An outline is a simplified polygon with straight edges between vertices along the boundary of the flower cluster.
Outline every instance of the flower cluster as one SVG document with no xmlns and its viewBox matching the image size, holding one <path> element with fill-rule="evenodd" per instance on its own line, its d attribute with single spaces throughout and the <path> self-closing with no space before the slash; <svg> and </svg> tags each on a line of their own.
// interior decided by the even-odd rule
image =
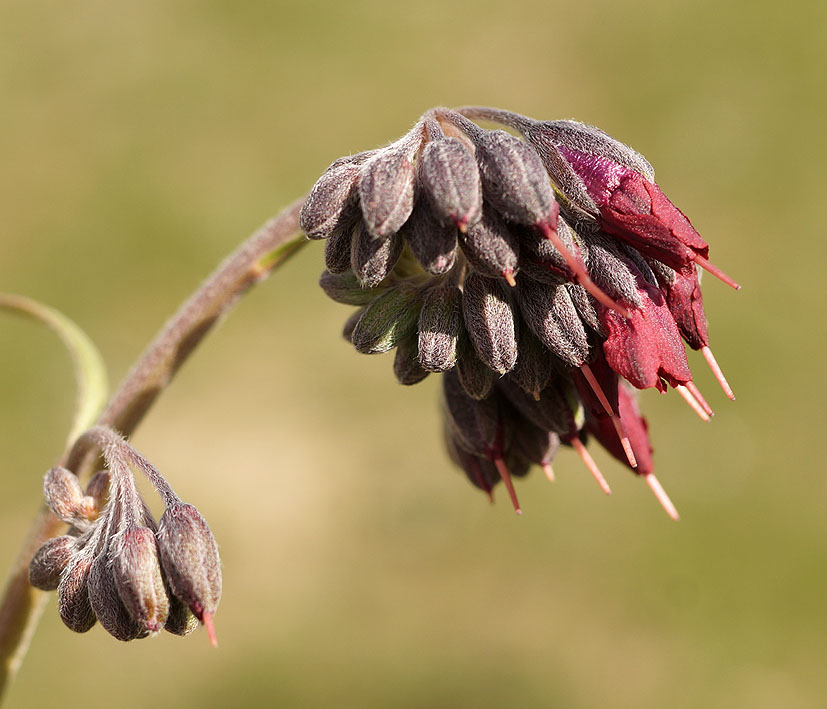
<svg viewBox="0 0 827 709">
<path fill-rule="evenodd" d="M 108 469 L 94 474 L 84 492 L 75 474 L 62 467 L 52 468 L 44 478 L 44 491 L 47 503 L 57 517 L 71 526 L 68 534 L 49 540 L 36 552 L 29 566 L 30 583 L 41 590 L 57 590 L 60 617 L 71 630 L 81 633 L 90 630 L 97 621 L 115 638 L 125 641 L 147 637 L 164 629 L 176 635 L 189 635 L 200 620 L 206 627 L 211 643 L 216 643 L 212 620 L 221 595 L 220 562 L 216 543 L 206 522 L 194 506 L 182 502 L 157 470 L 112 430 L 98 427 L 84 434 L 75 446 L 97 445 L 102 452 Z M 158 524 L 137 490 L 130 468 L 134 466 L 144 472 L 164 499 L 166 508 Z"/>
<path fill-rule="evenodd" d="M 655 184 L 653 168 L 640 154 L 595 128 L 571 121 L 539 121 L 498 109 L 476 107 L 457 110 L 434 109 L 426 113 L 406 136 L 386 147 L 335 160 L 316 183 L 301 211 L 301 226 L 310 239 L 326 239 L 322 288 L 335 301 L 359 307 L 345 327 L 345 335 L 361 353 L 381 353 L 397 348 L 393 369 L 401 384 L 415 384 L 432 372 L 443 372 L 444 428 L 449 454 L 474 484 L 489 494 L 500 479 L 520 512 L 511 478 L 538 464 L 553 478 L 551 462 L 560 444 L 575 447 L 606 493 L 610 488 L 584 446 L 589 435 L 646 479 L 671 517 L 678 515 L 654 475 L 646 420 L 641 416 L 631 388 L 675 388 L 702 418 L 708 419 L 712 412 L 692 380 L 683 343 L 702 351 L 728 397 L 735 398 L 711 352 L 700 287 L 699 266 L 737 289 L 738 285 L 708 260 L 708 245 Z M 470 119 L 497 122 L 520 134 L 483 128 Z"/>
</svg>

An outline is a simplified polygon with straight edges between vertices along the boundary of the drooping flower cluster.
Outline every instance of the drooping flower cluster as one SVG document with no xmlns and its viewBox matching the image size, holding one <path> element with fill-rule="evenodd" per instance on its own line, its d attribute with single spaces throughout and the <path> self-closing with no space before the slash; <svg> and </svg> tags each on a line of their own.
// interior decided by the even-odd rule
<svg viewBox="0 0 827 709">
<path fill-rule="evenodd" d="M 188 635 L 201 620 L 213 645 L 216 641 L 212 622 L 221 594 L 220 562 L 216 543 L 205 520 L 194 506 L 182 502 L 157 470 L 112 430 L 98 427 L 83 435 L 75 446 L 98 446 L 101 450 L 108 469 L 93 476 L 84 492 L 75 474 L 62 467 L 51 468 L 44 480 L 46 502 L 58 518 L 72 526 L 67 534 L 47 541 L 34 555 L 29 568 L 30 583 L 41 590 L 57 590 L 60 616 L 69 629 L 81 633 L 90 630 L 98 620 L 111 635 L 124 641 L 143 638 L 165 630 L 177 635 Z M 141 468 L 164 499 L 166 508 L 158 524 L 137 489 L 129 466 Z"/>
<path fill-rule="evenodd" d="M 450 455 L 474 484 L 489 494 L 501 479 L 519 512 L 511 477 L 525 474 L 533 463 L 542 466 L 552 478 L 551 462 L 560 444 L 574 446 L 606 493 L 610 488 L 583 445 L 589 435 L 645 478 L 671 517 L 678 515 L 654 475 L 646 421 L 640 414 L 631 388 L 675 388 L 704 420 L 713 413 L 692 381 L 683 342 L 702 351 L 727 395 L 734 398 L 710 350 L 698 270 L 700 266 L 736 289 L 738 285 L 708 261 L 708 245 L 655 184 L 652 166 L 635 151 L 593 127 L 571 121 L 540 122 L 503 110 L 476 107 L 429 110 L 407 135 L 389 146 L 338 159 L 320 177 L 302 208 L 301 226 L 310 239 L 325 239 L 325 270 L 319 282 L 332 300 L 359 307 L 345 327 L 345 335 L 360 352 L 372 354 L 397 349 L 393 370 L 402 384 L 416 384 L 432 372 L 443 372 L 444 433 Z M 521 134 L 483 129 L 470 119 L 498 122 Z"/>
</svg>

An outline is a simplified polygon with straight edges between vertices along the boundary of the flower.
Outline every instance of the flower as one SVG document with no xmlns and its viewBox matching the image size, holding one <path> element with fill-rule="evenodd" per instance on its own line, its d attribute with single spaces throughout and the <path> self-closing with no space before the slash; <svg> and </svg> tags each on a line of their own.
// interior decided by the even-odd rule
<svg viewBox="0 0 827 709">
<path fill-rule="evenodd" d="M 360 307 L 345 327 L 345 335 L 361 353 L 381 353 L 397 347 L 393 370 L 401 383 L 411 385 L 436 372 L 443 375 L 444 433 L 449 454 L 473 484 L 489 494 L 502 479 L 518 512 L 520 508 L 512 480 L 537 464 L 553 479 L 551 464 L 560 444 L 574 447 L 606 493 L 609 487 L 584 445 L 591 436 L 646 480 L 671 517 L 678 515 L 654 474 L 647 422 L 640 414 L 631 388 L 675 388 L 703 419 L 712 412 L 693 382 L 683 342 L 702 351 L 727 395 L 734 398 L 711 352 L 697 268 L 702 267 L 737 289 L 736 283 L 708 261 L 709 246 L 654 182 L 654 169 L 640 154 L 594 127 L 571 121 L 538 121 L 503 110 L 475 107 L 456 110 L 428 110 L 409 133 L 387 147 L 336 160 L 318 180 L 301 212 L 301 226 L 311 238 L 327 238 L 321 286 L 333 300 Z M 484 130 L 475 120 L 494 121 L 518 131 L 523 139 L 503 130 Z"/>
</svg>

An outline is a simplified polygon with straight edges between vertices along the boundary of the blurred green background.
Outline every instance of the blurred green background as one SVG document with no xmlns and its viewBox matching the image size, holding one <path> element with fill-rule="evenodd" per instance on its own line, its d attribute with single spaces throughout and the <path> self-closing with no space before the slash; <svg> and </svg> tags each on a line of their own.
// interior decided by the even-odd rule
<svg viewBox="0 0 827 709">
<path fill-rule="evenodd" d="M 712 245 L 712 260 L 745 285 L 738 295 L 709 277 L 704 291 L 713 347 L 739 398 L 728 403 L 698 356 L 691 358 L 698 382 L 719 415 L 706 426 L 676 397 L 644 392 L 661 478 L 683 515 L 672 524 L 641 481 L 596 451 L 616 494 L 605 499 L 570 450 L 556 460 L 558 482 L 550 487 L 538 470 L 517 487 L 526 514 L 516 518 L 501 490 L 493 507 L 446 461 L 439 436 L 436 376 L 409 390 L 394 383 L 391 357 L 358 356 L 338 335 L 349 310 L 326 299 L 317 286 L 322 250 L 314 244 L 248 298 L 194 356 L 133 439 L 210 521 L 223 555 L 225 592 L 216 621 L 221 648 L 211 650 L 202 631 L 185 641 L 168 635 L 124 646 L 97 628 L 80 637 L 62 627 L 52 599 L 8 701 L 10 707 L 401 707 L 821 707 L 827 700 L 827 479 L 822 454 L 824 308 L 815 300 L 824 269 L 827 6 L 823 3 L 623 2 L 342 2 L 135 2 L 8 0 L 0 5 L 0 290 L 30 295 L 64 310 L 98 342 L 117 381 L 167 316 L 229 250 L 274 212 L 305 192 L 333 158 L 393 140 L 431 105 L 489 104 L 541 118 L 576 118 L 599 126 L 644 153 L 656 167 L 660 184 Z M 9 568 L 40 500 L 40 477 L 61 453 L 74 395 L 70 364 L 51 334 L 5 314 L 0 321 L 0 569 Z"/>
</svg>

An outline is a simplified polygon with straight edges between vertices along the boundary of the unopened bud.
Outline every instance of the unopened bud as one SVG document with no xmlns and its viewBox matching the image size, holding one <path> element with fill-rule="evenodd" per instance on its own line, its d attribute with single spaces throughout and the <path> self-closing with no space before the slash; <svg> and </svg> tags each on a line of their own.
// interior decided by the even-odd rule
<svg viewBox="0 0 827 709">
<path fill-rule="evenodd" d="M 401 255 L 404 241 L 400 234 L 394 233 L 381 240 L 373 239 L 363 222 L 357 228 L 353 236 L 351 256 L 351 266 L 359 281 L 366 287 L 374 287 L 387 277 Z"/>
<path fill-rule="evenodd" d="M 44 591 L 52 591 L 58 588 L 61 579 L 61 575 L 71 559 L 78 551 L 77 541 L 75 537 L 69 536 L 61 536 L 47 541 L 36 551 L 29 565 L 29 579 L 32 586 Z"/>
<path fill-rule="evenodd" d="M 385 291 L 368 306 L 353 330 L 352 341 L 357 351 L 367 354 L 387 352 L 394 347 L 406 336 L 412 333 L 417 325 L 421 303 L 417 289 L 405 286 L 398 286 Z"/>
<path fill-rule="evenodd" d="M 161 561 L 173 594 L 183 601 L 198 619 L 208 625 L 217 608 L 221 594 L 222 585 L 219 554 L 215 540 L 205 520 L 194 506 L 180 502 L 168 506 L 161 518 L 157 538 Z"/>
<path fill-rule="evenodd" d="M 90 567 L 88 583 L 88 594 L 91 607 L 104 629 L 117 639 L 123 641 L 133 640 L 141 636 L 145 631 L 130 614 L 119 594 L 113 573 L 112 564 L 114 560 L 106 549 L 97 556 Z"/>
<path fill-rule="evenodd" d="M 462 231 L 469 225 L 480 219 L 482 208 L 482 189 L 479 170 L 473 155 L 459 138 L 452 137 L 432 141 L 427 144 L 423 152 L 420 163 L 420 179 L 425 192 L 440 221 L 453 224 Z"/>
<path fill-rule="evenodd" d="M 415 169 L 405 151 L 400 149 L 386 149 L 378 153 L 363 165 L 359 179 L 358 190 L 363 218 L 368 231 L 374 238 L 383 239 L 398 231 L 413 211 L 414 199 Z"/>
<path fill-rule="evenodd" d="M 67 469 L 59 466 L 49 470 L 44 479 L 44 493 L 47 504 L 58 518 L 70 524 L 80 516 L 79 507 L 84 494 L 76 475 Z"/>
<path fill-rule="evenodd" d="M 166 622 L 164 626 L 164 630 L 178 636 L 186 636 L 193 632 L 198 625 L 198 621 L 185 603 L 170 592 L 168 593 L 169 603 L 169 613 Z"/>
<path fill-rule="evenodd" d="M 493 208 L 486 206 L 481 220 L 470 226 L 466 232 L 459 237 L 463 252 L 474 269 L 486 276 L 496 278 L 517 272 L 519 259 L 519 237 L 499 216 Z"/>
<path fill-rule="evenodd" d="M 401 341 L 397 347 L 394 362 L 394 373 L 400 384 L 407 386 L 416 384 L 423 380 L 428 376 L 429 372 L 422 367 L 418 360 L 417 337 L 412 334 Z"/>
<path fill-rule="evenodd" d="M 458 443 L 466 450 L 474 455 L 490 457 L 502 449 L 502 429 L 497 398 L 493 397 L 483 400 L 476 400 L 468 396 L 454 370 L 450 370 L 443 375 L 443 398 L 445 405 L 445 412 L 453 430 L 456 434 Z"/>
<path fill-rule="evenodd" d="M 469 337 L 481 359 L 492 369 L 501 374 L 510 371 L 515 365 L 517 357 L 516 326 L 507 286 L 498 280 L 483 277 L 475 272 L 471 272 L 464 283 L 462 306 L 464 321 Z"/>
<path fill-rule="evenodd" d="M 141 628 L 153 633 L 161 630 L 169 613 L 169 600 L 165 589 L 160 565 L 155 534 L 148 527 L 134 526 L 129 528 L 115 538 L 112 553 L 112 572 L 119 595 L 131 617 L 136 621 Z"/>
<path fill-rule="evenodd" d="M 325 243 L 324 252 L 324 259 L 326 268 L 333 273 L 340 273 L 347 272 L 351 267 L 351 255 L 353 238 L 359 224 L 355 222 L 344 227 L 335 229 Z"/>
<path fill-rule="evenodd" d="M 455 365 L 457 357 L 457 345 L 462 327 L 461 304 L 462 293 L 457 286 L 435 287 L 426 293 L 418 322 L 418 351 L 419 361 L 423 368 L 429 371 L 438 372 L 448 370 Z"/>
<path fill-rule="evenodd" d="M 61 578 L 58 588 L 58 605 L 60 617 L 66 626 L 74 632 L 83 633 L 91 629 L 97 620 L 89 600 L 88 587 L 89 575 L 93 560 L 91 550 L 84 549 L 70 560 Z"/>
<path fill-rule="evenodd" d="M 471 398 L 479 400 L 484 399 L 491 394 L 497 374 L 481 360 L 471 344 L 463 326 L 458 347 L 458 356 L 455 370 L 464 390 Z"/>
<path fill-rule="evenodd" d="M 355 274 L 349 271 L 344 273 L 335 274 L 325 270 L 321 275 L 319 283 L 326 295 L 336 302 L 348 305 L 362 306 L 371 303 L 384 289 L 380 287 L 368 288 L 362 286 Z"/>
<path fill-rule="evenodd" d="M 541 392 L 546 386 L 552 374 L 552 355 L 528 327 L 520 328 L 518 344 L 519 348 L 519 355 L 515 367 L 507 376 L 526 392 L 535 398 L 539 398 Z"/>
<path fill-rule="evenodd" d="M 457 238 L 457 228 L 453 223 L 440 221 L 434 213 L 429 202 L 421 198 L 417 202 L 413 212 L 399 232 L 406 239 L 411 251 L 416 259 L 427 272 L 436 275 L 444 274 L 452 268 L 456 260 Z"/>
</svg>

